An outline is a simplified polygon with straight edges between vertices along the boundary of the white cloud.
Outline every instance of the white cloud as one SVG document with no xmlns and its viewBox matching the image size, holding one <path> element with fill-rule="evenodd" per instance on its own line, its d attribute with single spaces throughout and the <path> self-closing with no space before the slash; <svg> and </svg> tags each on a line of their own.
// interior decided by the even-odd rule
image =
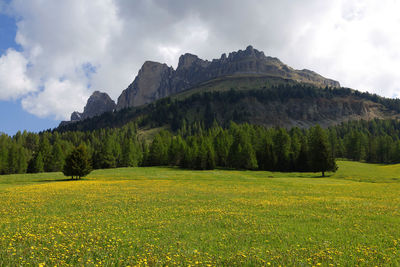
<svg viewBox="0 0 400 267">
<path fill-rule="evenodd" d="M 345 86 L 378 93 L 389 97 L 399 95 L 400 83 L 400 32 L 400 2 L 393 0 L 334 0 L 330 1 L 308 0 L 301 1 L 223 0 L 219 1 L 169 0 L 136 1 L 124 0 L 76 0 L 64 1 L 38 0 L 13 0 L 7 10 L 19 19 L 16 40 L 22 47 L 22 52 L 11 52 L 18 59 L 9 61 L 9 54 L 1 56 L 0 61 L 16 64 L 17 68 L 7 68 L 6 77 L 18 77 L 7 82 L 15 81 L 14 89 L 5 91 L 2 82 L 6 78 L 0 78 L 1 91 L 0 98 L 23 98 L 23 107 L 35 115 L 66 119 L 73 110 L 82 110 L 86 101 L 81 101 L 96 89 L 109 93 L 115 100 L 134 78 L 144 61 L 149 60 L 164 62 L 176 67 L 179 55 L 188 52 L 207 59 L 218 57 L 223 53 L 245 48 L 249 44 L 269 55 L 278 57 L 286 63 L 296 68 L 308 68 L 330 78 L 338 80 Z"/>
<path fill-rule="evenodd" d="M 65 114 L 70 114 L 71 106 L 76 106 L 80 107 L 84 105 L 89 95 L 85 93 L 87 89 L 79 83 L 74 83 L 68 80 L 61 81 L 54 79 L 49 79 L 44 85 L 44 89 L 40 93 L 33 95 L 29 95 L 22 100 L 22 105 L 24 109 L 29 110 L 33 114 L 42 117 L 55 116 L 55 119 L 67 119 Z"/>
<path fill-rule="evenodd" d="M 86 100 L 82 102 L 81 96 L 88 97 L 93 89 L 89 88 L 92 82 L 92 78 L 95 74 L 95 69 L 102 66 L 104 58 L 110 53 L 110 41 L 120 33 L 121 23 L 117 15 L 117 8 L 112 1 L 85 1 L 75 0 L 58 2 L 50 1 L 27 1 L 16 0 L 11 3 L 12 9 L 19 18 L 16 40 L 23 48 L 23 52 L 31 67 L 30 72 L 30 78 L 34 81 L 36 88 L 45 88 L 39 92 L 22 99 L 23 107 L 28 111 L 41 117 L 49 117 L 66 119 L 73 110 L 82 110 Z M 70 95 L 65 90 L 73 85 L 75 90 L 70 89 Z M 88 75 L 88 64 L 94 72 Z M 64 82 L 54 82 L 60 79 Z M 59 97 L 64 98 L 61 102 Z M 45 109 L 40 112 L 40 108 Z M 57 106 L 62 103 L 63 106 Z"/>
<path fill-rule="evenodd" d="M 12 49 L 8 49 L 6 53 L 0 57 L 0 100 L 6 100 L 15 99 L 26 94 L 35 90 L 35 89 L 31 81 L 27 75 L 27 65 L 28 63 L 24 56 L 20 53 Z"/>
</svg>

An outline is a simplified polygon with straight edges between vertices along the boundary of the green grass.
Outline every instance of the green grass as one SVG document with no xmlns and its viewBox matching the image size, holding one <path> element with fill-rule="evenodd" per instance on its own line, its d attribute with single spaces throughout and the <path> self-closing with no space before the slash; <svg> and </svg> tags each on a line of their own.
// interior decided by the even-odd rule
<svg viewBox="0 0 400 267">
<path fill-rule="evenodd" d="M 68 181 L 59 173 L 0 176 L 0 266 L 79 265 L 205 265 L 244 265 L 251 266 L 266 265 L 325 266 L 334 265 L 355 266 L 393 266 L 400 265 L 400 184 L 396 178 L 400 176 L 400 165 L 378 165 L 341 161 L 337 173 L 325 178 L 313 173 L 286 173 L 218 170 L 212 171 L 191 171 L 172 168 L 126 168 L 95 171 L 82 181 Z"/>
</svg>

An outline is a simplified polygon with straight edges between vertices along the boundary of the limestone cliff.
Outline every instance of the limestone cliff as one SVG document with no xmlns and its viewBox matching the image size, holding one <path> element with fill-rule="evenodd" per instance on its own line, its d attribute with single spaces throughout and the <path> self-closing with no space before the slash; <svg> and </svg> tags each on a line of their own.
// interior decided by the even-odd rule
<svg viewBox="0 0 400 267">
<path fill-rule="evenodd" d="M 178 93 L 199 85 L 205 82 L 218 78 L 227 76 L 248 75 L 262 75 L 287 79 L 298 82 L 307 83 L 323 87 L 340 87 L 339 82 L 329 79 L 327 79 L 316 73 L 308 70 L 296 70 L 286 65 L 276 58 L 265 56 L 263 52 L 257 50 L 249 46 L 244 50 L 230 53 L 227 57 L 224 53 L 219 59 L 215 59 L 211 61 L 203 60 L 192 54 L 185 54 L 180 57 L 177 69 L 175 70 L 165 64 L 154 62 L 145 62 L 137 76 L 129 87 L 123 91 L 121 95 L 118 99 L 117 108 L 118 110 L 129 107 L 140 106 L 170 95 Z"/>
<path fill-rule="evenodd" d="M 116 105 L 114 101 L 110 98 L 108 94 L 97 91 L 95 91 L 89 98 L 85 107 L 83 113 L 78 112 L 76 111 L 71 114 L 71 121 L 77 121 L 82 120 L 100 115 L 106 112 L 113 111 L 116 107 Z"/>
</svg>

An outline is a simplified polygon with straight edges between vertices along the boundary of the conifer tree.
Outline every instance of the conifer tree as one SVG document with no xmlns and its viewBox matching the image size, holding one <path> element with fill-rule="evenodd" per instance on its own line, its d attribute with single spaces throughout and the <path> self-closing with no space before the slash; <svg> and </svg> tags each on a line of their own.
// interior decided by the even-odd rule
<svg viewBox="0 0 400 267">
<path fill-rule="evenodd" d="M 9 170 L 8 167 L 8 149 L 10 141 L 8 136 L 4 134 L 0 134 L 0 174 L 7 174 Z"/>
<path fill-rule="evenodd" d="M 239 127 L 236 129 L 233 128 L 234 140 L 230 149 L 228 160 L 229 162 L 229 167 L 233 168 L 244 169 L 254 169 L 258 168 L 255 151 L 254 150 L 251 143 L 250 138 L 247 132 Z"/>
<path fill-rule="evenodd" d="M 271 137 L 268 132 L 264 137 L 262 141 L 259 149 L 257 152 L 257 159 L 259 167 L 262 170 L 275 170 L 276 168 L 276 158 L 273 147 L 273 143 Z"/>
<path fill-rule="evenodd" d="M 65 163 L 63 170 L 64 175 L 67 176 L 71 176 L 72 179 L 76 178 L 77 179 L 81 179 L 81 178 L 86 176 L 87 175 L 91 172 L 91 166 L 89 156 L 87 152 L 86 148 L 84 145 L 80 145 L 74 149 L 73 150 L 66 158 Z"/>
<path fill-rule="evenodd" d="M 37 173 L 44 172 L 44 164 L 42 155 L 40 151 L 36 153 L 31 160 L 28 167 L 28 172 L 31 173 Z"/>
<path fill-rule="evenodd" d="M 18 173 L 18 149 L 17 145 L 13 142 L 12 142 L 9 148 L 8 153 L 8 168 L 7 173 L 11 173 L 10 174 L 14 173 Z"/>
<path fill-rule="evenodd" d="M 140 159 L 140 155 L 139 150 L 131 139 L 125 139 L 123 145 L 122 144 L 121 164 L 119 164 L 123 167 L 137 167 L 139 163 Z"/>
<path fill-rule="evenodd" d="M 113 150 L 114 147 L 113 142 L 114 140 L 109 136 L 107 136 L 100 150 L 96 153 L 94 161 L 96 161 L 96 167 L 104 169 L 109 168 L 114 168 L 117 166 L 116 163 L 116 159 L 114 155 Z"/>
<path fill-rule="evenodd" d="M 325 176 L 325 171 L 337 171 L 337 167 L 334 157 L 333 159 L 329 150 L 328 138 L 324 130 L 318 125 L 310 129 L 310 151 L 311 167 L 312 171 L 317 172 L 322 172 L 322 176 Z"/>
<path fill-rule="evenodd" d="M 214 139 L 214 144 L 213 144 L 215 149 L 216 163 L 217 165 L 223 167 L 227 167 L 228 165 L 228 158 L 231 146 L 233 142 L 232 136 L 229 135 L 227 131 L 220 131 Z"/>
<path fill-rule="evenodd" d="M 281 128 L 278 128 L 273 140 L 274 144 L 274 151 L 276 155 L 277 164 L 276 165 L 276 170 L 281 171 L 289 170 L 288 169 L 290 161 L 290 157 L 289 157 L 291 141 L 290 142 L 290 137 L 285 129 Z"/>
<path fill-rule="evenodd" d="M 49 135 L 50 134 L 47 133 L 43 134 L 39 143 L 39 150 L 41 153 L 43 157 L 44 167 L 44 171 L 48 172 L 52 171 L 51 168 L 52 155 L 51 151 L 52 152 L 51 146 L 49 140 Z"/>
<path fill-rule="evenodd" d="M 49 163 L 49 171 L 54 172 L 62 171 L 64 164 L 64 155 L 60 144 L 59 141 L 57 141 L 52 145 L 51 159 Z"/>
<path fill-rule="evenodd" d="M 159 133 L 154 138 L 150 146 L 149 157 L 149 161 L 150 165 L 155 166 L 163 165 L 167 165 L 168 161 L 168 145 L 166 141 L 166 137 Z"/>
<path fill-rule="evenodd" d="M 180 135 L 179 135 L 172 139 L 168 152 L 168 157 L 169 157 L 168 161 L 170 165 L 175 166 L 180 166 L 182 160 L 184 156 L 184 152 L 186 144 Z"/>
<path fill-rule="evenodd" d="M 310 164 L 308 147 L 307 140 L 304 136 L 301 140 L 300 152 L 299 153 L 296 164 L 296 171 L 304 171 L 302 172 L 311 171 L 309 163 Z"/>
</svg>

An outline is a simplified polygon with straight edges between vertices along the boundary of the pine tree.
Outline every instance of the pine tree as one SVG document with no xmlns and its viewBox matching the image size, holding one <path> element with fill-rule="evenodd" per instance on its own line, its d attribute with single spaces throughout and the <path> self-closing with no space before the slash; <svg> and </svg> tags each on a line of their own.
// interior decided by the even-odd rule
<svg viewBox="0 0 400 267">
<path fill-rule="evenodd" d="M 39 173 L 44 172 L 44 164 L 42 155 L 40 151 L 33 156 L 33 157 L 29 163 L 28 168 L 28 172 L 31 173 Z"/>
<path fill-rule="evenodd" d="M 242 169 L 254 169 L 258 168 L 257 160 L 256 155 L 251 143 L 249 134 L 242 128 L 236 128 L 238 129 L 233 128 L 234 140 L 230 149 L 228 159 L 228 163 L 229 167 L 233 168 Z"/>
<path fill-rule="evenodd" d="M 94 157 L 93 161 L 95 162 L 94 165 L 98 168 L 104 169 L 109 168 L 114 168 L 117 166 L 116 161 L 116 159 L 113 152 L 114 145 L 113 144 L 114 140 L 109 136 L 107 137 L 106 137 L 104 142 L 100 150 L 96 152 L 96 154 Z"/>
<path fill-rule="evenodd" d="M 8 168 L 7 173 L 11 174 L 16 173 L 18 173 L 18 150 L 17 143 L 16 145 L 13 141 L 9 148 L 8 153 Z"/>
<path fill-rule="evenodd" d="M 175 166 L 180 166 L 182 159 L 183 161 L 185 146 L 186 146 L 185 142 L 182 138 L 182 137 L 178 135 L 172 140 L 168 151 L 168 157 L 169 157 L 168 161 L 170 165 Z"/>
<path fill-rule="evenodd" d="M 140 155 L 139 150 L 131 139 L 125 139 L 123 145 L 122 144 L 121 164 L 122 167 L 137 167 L 139 163 L 140 159 Z"/>
<path fill-rule="evenodd" d="M 166 141 L 166 137 L 165 137 L 160 133 L 159 132 L 154 138 L 150 146 L 149 159 L 149 164 L 152 166 L 168 165 L 168 149 L 169 145 Z"/>
<path fill-rule="evenodd" d="M 10 141 L 10 139 L 7 135 L 3 134 L 0 134 L 0 174 L 6 174 L 9 172 L 8 163 L 8 153 Z"/>
<path fill-rule="evenodd" d="M 281 171 L 287 171 L 289 167 L 290 159 L 289 155 L 291 142 L 290 137 L 285 129 L 281 128 L 278 128 L 273 140 L 274 144 L 274 151 L 276 155 L 277 164 L 276 165 L 276 170 Z"/>
<path fill-rule="evenodd" d="M 212 143 L 208 143 L 207 147 L 206 164 L 206 168 L 207 170 L 211 170 L 215 169 L 216 165 L 215 152 L 211 144 Z"/>
<path fill-rule="evenodd" d="M 273 147 L 273 143 L 271 138 L 269 135 L 269 131 L 264 137 L 259 149 L 257 152 L 257 159 L 259 167 L 262 170 L 275 170 L 276 168 L 276 158 Z"/>
<path fill-rule="evenodd" d="M 22 145 L 18 145 L 17 152 L 17 168 L 16 173 L 26 173 L 28 165 L 27 154 L 27 153 L 25 149 Z"/>
<path fill-rule="evenodd" d="M 52 150 L 51 147 L 49 140 L 49 135 L 50 134 L 47 133 L 43 134 L 39 143 L 39 150 L 41 153 L 43 157 L 44 167 L 44 171 L 48 172 L 52 171 L 51 168 L 52 155 L 51 150 Z"/>
<path fill-rule="evenodd" d="M 75 179 L 80 179 L 84 177 L 90 173 L 91 171 L 90 159 L 85 146 L 84 145 L 80 145 L 72 151 L 66 158 L 65 165 L 63 169 L 63 172 L 65 176 L 71 176 L 72 179 L 77 178 Z"/>
<path fill-rule="evenodd" d="M 49 163 L 49 168 L 48 166 L 49 171 L 54 172 L 62 171 L 64 164 L 64 155 L 60 144 L 58 143 L 60 142 L 55 142 L 52 148 L 51 157 L 51 159 Z"/>
<path fill-rule="evenodd" d="M 325 171 L 337 171 L 337 166 L 335 160 L 332 156 L 329 150 L 328 138 L 324 130 L 318 125 L 310 129 L 310 166 L 313 172 L 322 172 L 322 176 L 325 176 Z"/>
<path fill-rule="evenodd" d="M 309 150 L 306 138 L 304 136 L 301 141 L 300 151 L 297 159 L 296 166 L 296 171 L 302 171 L 304 172 L 309 171 L 311 170 L 309 164 Z"/>
<path fill-rule="evenodd" d="M 228 158 L 231 146 L 233 142 L 233 138 L 229 135 L 227 131 L 220 131 L 217 135 L 214 140 L 214 145 L 216 157 L 216 164 L 219 166 L 224 167 L 228 167 Z"/>
<path fill-rule="evenodd" d="M 252 146 L 250 142 L 244 142 L 242 148 L 241 155 L 242 153 L 241 158 L 243 159 L 243 163 L 242 167 L 245 169 L 252 170 L 254 170 L 258 168 L 258 164 L 257 162 L 256 155 Z"/>
</svg>

